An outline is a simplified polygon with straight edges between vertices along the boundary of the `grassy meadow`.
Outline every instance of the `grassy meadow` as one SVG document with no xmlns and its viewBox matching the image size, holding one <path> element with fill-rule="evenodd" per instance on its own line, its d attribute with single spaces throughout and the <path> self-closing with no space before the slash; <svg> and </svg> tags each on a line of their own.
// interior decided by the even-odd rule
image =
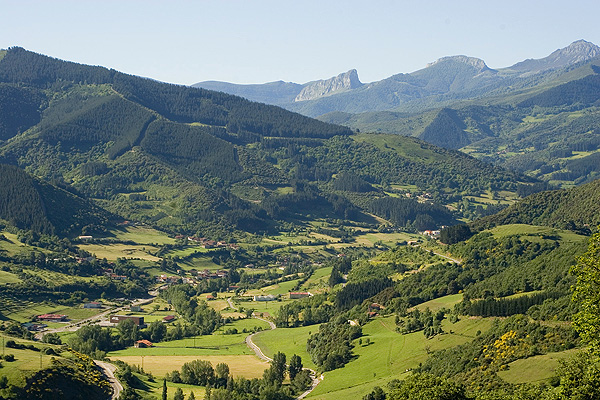
<svg viewBox="0 0 600 400">
<path fill-rule="evenodd" d="M 23 386 L 25 382 L 24 378 L 29 373 L 37 371 L 41 368 L 46 368 L 51 366 L 51 358 L 57 356 L 52 356 L 28 349 L 18 349 L 3 347 L 2 352 L 6 355 L 10 354 L 14 355 L 15 360 L 11 362 L 6 361 L 2 361 L 2 367 L 0 370 L 0 376 L 6 376 L 10 385 Z M 51 347 L 60 353 L 58 346 L 54 346 L 21 339 L 16 339 L 10 336 L 0 335 L 3 344 L 9 340 L 13 340 L 19 344 L 32 344 L 41 349 Z M 1 391 L 0 389 L 0 398 L 2 398 Z M 64 353 L 68 355 L 70 353 Z"/>
<path fill-rule="evenodd" d="M 570 231 L 557 229 L 548 227 L 522 224 L 512 224 L 508 225 L 502 225 L 489 230 L 496 237 L 500 238 L 510 236 L 518 235 L 532 242 L 536 241 L 541 242 L 545 240 L 554 240 L 554 238 L 558 238 L 562 241 L 569 242 L 578 242 L 588 240 L 587 236 L 579 235 Z"/>
<path fill-rule="evenodd" d="M 580 351 L 580 349 L 573 349 L 565 351 L 534 356 L 524 359 L 520 359 L 508 364 L 508 369 L 498 372 L 498 376 L 507 382 L 512 384 L 533 383 L 539 383 L 547 380 L 553 376 L 561 360 L 567 359 Z"/>
<path fill-rule="evenodd" d="M 429 357 L 429 352 L 451 347 L 471 341 L 475 337 L 478 330 L 485 331 L 491 326 L 491 319 L 461 319 L 457 324 L 452 324 L 445 320 L 443 326 L 445 332 L 454 332 L 436 336 L 427 340 L 421 331 L 405 335 L 401 335 L 395 331 L 394 317 L 377 318 L 363 327 L 362 345 L 355 341 L 356 346 L 353 353 L 359 356 L 343 368 L 325 373 L 325 379 L 311 394 L 310 398 L 331 400 L 343 398 L 361 398 L 372 390 L 373 386 L 383 386 L 392 379 L 401 378 L 404 373 L 416 367 Z M 366 344 L 366 338 L 370 338 L 370 344 Z"/>
<path fill-rule="evenodd" d="M 452 309 L 454 305 L 459 303 L 462 301 L 463 295 L 461 294 L 452 294 L 454 295 L 449 295 L 428 301 L 420 304 L 413 308 L 421 310 L 422 311 L 428 308 L 433 311 L 436 311 L 443 308 Z"/>
</svg>

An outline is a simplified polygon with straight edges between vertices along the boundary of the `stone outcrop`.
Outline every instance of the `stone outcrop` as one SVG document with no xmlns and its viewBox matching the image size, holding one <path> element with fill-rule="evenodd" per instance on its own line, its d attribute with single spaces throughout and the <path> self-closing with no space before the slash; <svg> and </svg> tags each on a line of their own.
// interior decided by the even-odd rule
<svg viewBox="0 0 600 400">
<path fill-rule="evenodd" d="M 336 93 L 357 88 L 363 85 L 360 81 L 356 70 L 352 69 L 335 77 L 325 80 L 320 80 L 307 83 L 296 97 L 294 101 L 296 102 L 316 99 Z"/>
</svg>

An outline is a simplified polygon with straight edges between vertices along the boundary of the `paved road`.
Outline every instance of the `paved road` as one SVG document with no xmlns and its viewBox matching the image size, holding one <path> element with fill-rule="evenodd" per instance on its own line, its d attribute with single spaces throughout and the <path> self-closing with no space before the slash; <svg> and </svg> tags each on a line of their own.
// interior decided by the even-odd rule
<svg viewBox="0 0 600 400">
<path fill-rule="evenodd" d="M 238 307 L 233 304 L 232 299 L 230 296 L 228 299 L 227 297 L 227 301 L 228 303 L 230 308 L 234 310 L 238 310 Z"/>
<path fill-rule="evenodd" d="M 111 400 L 115 400 L 119 397 L 123 387 L 116 377 L 114 376 L 114 372 L 117 368 L 115 365 L 97 360 L 93 360 L 103 371 L 105 375 L 108 379 L 113 389 Z"/>
<path fill-rule="evenodd" d="M 246 337 L 245 341 L 248 347 L 254 351 L 257 357 L 264 361 L 271 362 L 273 361 L 273 359 L 265 355 L 261 349 L 254 343 L 253 338 L 256 335 L 261 332 L 256 332 Z M 311 393 L 325 377 L 322 374 L 318 377 L 316 371 L 308 368 L 302 368 L 310 371 L 310 376 L 312 380 L 312 383 L 310 388 L 296 398 L 296 400 L 300 400 L 303 399 Z M 272 321 L 261 318 L 253 314 L 253 318 L 261 320 L 267 322 L 272 330 L 276 329 L 276 325 Z M 228 303 L 233 307 L 231 302 L 231 298 L 228 298 Z"/>
<path fill-rule="evenodd" d="M 435 254 L 443 258 L 449 259 L 450 260 L 454 262 L 454 263 L 461 264 L 461 260 L 453 258 L 443 254 L 437 252 L 423 247 L 417 244 L 413 247 L 420 247 L 424 249 L 425 250 L 430 251 Z"/>
<path fill-rule="evenodd" d="M 450 260 L 457 264 L 461 264 L 461 260 L 456 259 L 445 255 L 434 251 L 431 251 L 435 254 L 439 256 Z"/>
</svg>

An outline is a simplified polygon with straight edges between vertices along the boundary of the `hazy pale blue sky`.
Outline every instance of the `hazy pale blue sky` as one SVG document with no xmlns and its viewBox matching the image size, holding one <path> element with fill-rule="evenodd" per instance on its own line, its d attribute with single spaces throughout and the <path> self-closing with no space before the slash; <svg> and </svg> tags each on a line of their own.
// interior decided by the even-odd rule
<svg viewBox="0 0 600 400">
<path fill-rule="evenodd" d="M 219 80 L 240 83 L 259 83 L 280 80 L 302 83 L 326 78 L 356 67 L 363 83 L 378 80 L 400 72 L 412 72 L 443 56 L 462 54 L 481 58 L 492 68 L 505 67 L 527 58 L 540 58 L 581 38 L 600 45 L 600 2 L 592 0 L 555 1 L 513 0 L 493 1 L 392 1 L 264 0 L 177 1 L 131 0 L 13 0 L 0 0 L 0 48 L 17 46 L 66 60 L 109 67 L 125 72 L 174 83 L 189 84 L 206 80 Z"/>
</svg>

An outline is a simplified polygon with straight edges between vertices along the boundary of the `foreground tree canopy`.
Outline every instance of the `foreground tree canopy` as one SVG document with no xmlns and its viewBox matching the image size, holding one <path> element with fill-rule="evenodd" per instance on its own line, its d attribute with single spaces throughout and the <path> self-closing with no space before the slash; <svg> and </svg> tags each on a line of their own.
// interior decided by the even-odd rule
<svg viewBox="0 0 600 400">
<path fill-rule="evenodd" d="M 579 258 L 576 266 L 574 266 L 572 272 L 577 276 L 577 281 L 573 295 L 573 300 L 579 304 L 580 311 L 574 315 L 573 321 L 575 327 L 583 339 L 590 345 L 591 349 L 596 355 L 600 355 L 600 233 L 596 233 L 590 240 L 588 250 L 583 256 Z"/>
</svg>

